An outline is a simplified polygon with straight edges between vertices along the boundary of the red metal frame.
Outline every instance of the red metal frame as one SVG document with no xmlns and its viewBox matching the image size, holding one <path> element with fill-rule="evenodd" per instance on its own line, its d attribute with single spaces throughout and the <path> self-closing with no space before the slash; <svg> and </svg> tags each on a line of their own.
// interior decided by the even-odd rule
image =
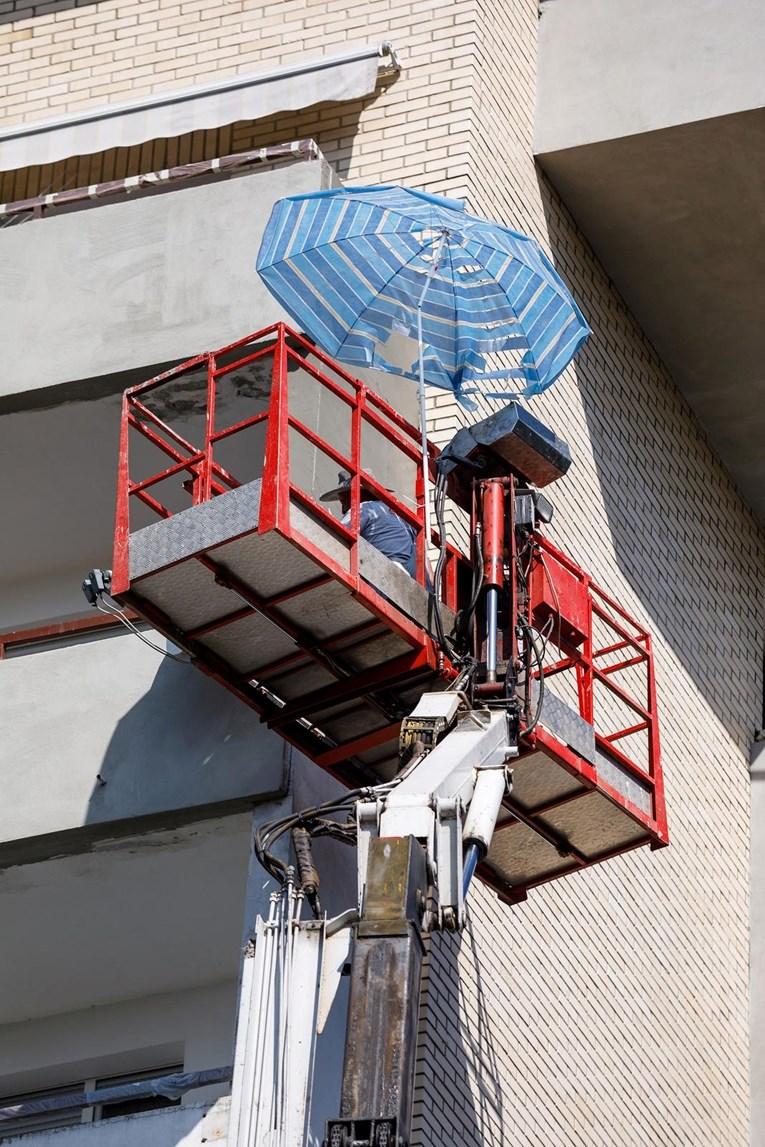
<svg viewBox="0 0 765 1147">
<path fill-rule="evenodd" d="M 364 695 L 376 706 L 375 691 L 428 671 L 451 672 L 447 661 L 427 633 L 359 575 L 358 542 L 362 485 L 412 525 L 417 535 L 417 580 L 425 586 L 425 533 L 419 431 L 365 384 L 354 378 L 301 336 L 278 323 L 212 352 L 199 355 L 124 393 L 121 431 L 112 593 L 139 607 L 140 613 L 194 654 L 196 642 L 207 633 L 245 617 L 250 608 L 266 615 L 294 639 L 300 649 L 258 670 L 256 689 L 252 674 L 237 674 L 207 650 L 198 665 L 255 708 L 286 737 L 343 780 L 357 781 L 360 773 L 347 759 L 395 738 L 396 721 L 336 748 L 309 747 L 294 725 L 325 706 Z M 326 571 L 302 587 L 264 599 L 236 579 L 216 558 L 215 549 L 194 555 L 221 583 L 233 589 L 245 604 L 216 621 L 181 634 L 159 610 L 140 599 L 140 584 L 130 586 L 128 560 L 131 505 L 138 500 L 163 519 L 172 515 L 155 488 L 168 478 L 188 476 L 183 485 L 190 505 L 199 505 L 240 485 L 215 457 L 217 444 L 262 422 L 267 423 L 258 532 L 277 531 Z M 668 843 L 660 760 L 655 681 L 650 635 L 604 590 L 544 537 L 534 534 L 533 562 L 544 569 L 545 556 L 563 569 L 586 606 L 586 634 L 575 646 L 562 631 L 547 636 L 560 655 L 544 668 L 545 679 L 568 673 L 574 682 L 579 715 L 595 728 L 596 744 L 652 792 L 653 816 L 648 816 L 598 777 L 592 765 L 555 739 L 542 725 L 521 738 L 524 752 L 541 748 L 581 781 L 586 791 L 596 787 L 644 828 L 653 848 Z M 321 648 L 279 609 L 283 602 L 331 578 L 343 583 L 373 614 L 369 622 L 334 637 Z M 290 466 L 290 434 L 297 434 L 350 474 L 350 518 L 348 527 L 295 481 Z M 206 371 L 206 404 L 203 440 L 195 446 L 149 409 L 146 399 L 153 390 L 200 369 Z M 350 429 L 348 450 L 338 450 L 303 422 L 290 407 L 289 370 L 294 367 L 348 408 Z M 266 410 L 227 426 L 217 426 L 219 379 L 252 363 L 271 359 L 271 391 Z M 372 426 L 396 451 L 414 463 L 416 509 L 383 487 L 363 464 L 363 426 Z M 351 675 L 341 667 L 342 653 L 380 627 L 395 630 L 412 651 L 379 671 Z M 279 709 L 263 701 L 262 687 L 311 659 L 330 671 L 337 681 Z M 310 513 L 349 548 L 349 567 L 345 569 L 297 529 L 291 517 L 294 503 Z M 170 465 L 140 480 L 130 480 L 130 434 L 140 434 L 169 459 Z M 458 610 L 458 567 L 466 559 L 449 546 L 441 593 L 447 605 Z M 605 726 L 609 697 L 635 715 L 626 722 Z M 630 691 L 629 674 L 644 667 L 645 695 L 639 698 Z M 531 578 L 528 611 L 532 615 L 544 578 Z M 646 764 L 634 759 L 631 738 L 643 738 Z M 508 800 L 506 825 L 527 817 Z M 593 623 L 609 632 L 608 639 L 594 646 Z M 594 862 L 570 852 L 572 869 Z M 431 467 L 439 453 L 430 445 Z M 472 509 L 474 521 L 478 505 L 474 491 Z M 505 655 L 515 652 L 513 639 Z M 534 825 L 545 836 L 544 825 Z"/>
<path fill-rule="evenodd" d="M 656 808 L 655 829 L 659 836 L 666 836 L 666 819 L 664 806 L 654 668 L 650 634 L 609 594 L 560 550 L 542 536 L 535 535 L 535 561 L 543 564 L 545 555 L 551 556 L 583 585 L 588 600 L 588 625 L 585 639 L 579 647 L 555 641 L 553 628 L 552 639 L 565 656 L 543 669 L 546 678 L 569 671 L 576 673 L 580 715 L 595 728 L 596 744 L 617 760 L 624 769 L 653 791 Z M 609 693 L 641 719 L 629 725 L 617 724 L 607 732 L 598 731 L 601 712 L 608 719 L 607 701 Z M 618 684 L 615 677 L 640 665 L 645 666 L 645 696 L 642 702 L 626 684 Z M 617 748 L 615 742 L 644 733 L 644 744 L 647 768 L 638 763 L 625 748 Z M 593 649 L 593 616 L 597 617 L 602 628 L 611 632 L 616 639 Z M 632 656 L 613 658 L 629 650 Z"/>
<path fill-rule="evenodd" d="M 533 535 L 534 563 L 544 566 L 545 556 L 555 559 L 580 586 L 587 603 L 586 634 L 578 646 L 557 635 L 553 626 L 548 642 L 558 648 L 562 656 L 543 667 L 546 680 L 568 672 L 575 678 L 579 715 L 594 727 L 596 745 L 650 791 L 654 815 L 649 816 L 609 785 L 589 762 L 540 725 L 530 734 L 522 736 L 522 753 L 541 749 L 583 784 L 583 791 L 551 801 L 528 816 L 509 799 L 506 804 L 509 815 L 497 825 L 498 832 L 520 820 L 558 844 L 538 818 L 572 800 L 578 799 L 595 789 L 612 800 L 645 830 L 646 836 L 629 847 L 640 847 L 648 841 L 653 849 L 669 844 L 661 760 L 654 666 L 650 634 L 622 606 L 571 559 L 540 534 Z M 572 872 L 630 850 L 622 847 L 591 858 L 579 855 L 570 845 L 566 849 Z M 524 899 L 529 886 L 511 894 L 484 864 L 480 873 L 508 903 Z M 642 665 L 644 698 L 636 697 L 634 687 L 614 679 Z M 626 725 L 619 722 L 608 705 L 610 697 L 639 717 Z M 639 736 L 648 767 L 641 765 L 621 742 Z M 593 617 L 598 619 L 599 627 L 613 636 L 596 647 L 593 638 Z M 541 579 L 530 577 L 529 612 L 535 608 L 534 592 L 541 595 Z M 544 883 L 566 874 L 560 872 L 534 883 Z M 606 732 L 601 724 L 610 718 L 612 725 Z"/>
<path fill-rule="evenodd" d="M 215 444 L 262 422 L 267 422 L 259 532 L 276 529 L 296 542 L 310 556 L 316 557 L 355 592 L 360 592 L 357 544 L 362 485 L 412 525 L 417 535 L 417 581 L 425 585 L 425 546 L 421 480 L 417 477 L 416 511 L 384 487 L 363 466 L 361 445 L 363 424 L 371 425 L 394 449 L 416 464 L 420 456 L 420 432 L 374 391 L 342 369 L 302 336 L 279 322 L 213 352 L 203 353 L 125 392 L 122 409 L 112 591 L 119 596 L 129 589 L 130 498 L 138 499 L 160 517 L 171 517 L 171 510 L 149 491 L 164 480 L 186 472 L 190 480 L 190 505 L 199 504 L 240 484 L 215 458 Z M 351 475 L 350 528 L 346 527 L 319 502 L 290 479 L 289 430 L 295 431 Z M 289 408 L 288 368 L 296 364 L 320 386 L 351 409 L 350 455 L 343 454 L 309 428 Z M 142 400 L 145 395 L 203 365 L 208 370 L 204 444 L 196 447 L 151 411 Z M 266 411 L 227 427 L 216 428 L 217 380 L 270 355 L 273 360 L 271 397 Z M 350 546 L 351 577 L 290 526 L 290 499 L 298 500 Z M 172 464 L 139 481 L 130 480 L 129 439 L 131 430 L 140 434 L 171 459 Z M 442 598 L 452 608 L 456 608 L 457 566 L 463 558 L 454 547 L 448 547 Z M 384 620 L 390 620 L 390 603 L 372 591 Z M 220 366 L 219 361 L 258 342 L 262 346 Z M 430 445 L 431 467 L 438 455 L 438 449 Z"/>
<path fill-rule="evenodd" d="M 425 586 L 425 544 L 419 431 L 385 400 L 283 324 L 275 324 L 213 352 L 205 352 L 125 392 L 122 411 L 112 586 L 112 594 L 133 605 L 168 634 L 173 628 L 166 617 L 140 598 L 140 582 L 131 587 L 129 576 L 130 507 L 138 500 L 161 519 L 173 515 L 156 489 L 166 479 L 177 478 L 191 506 L 205 502 L 241 484 L 216 458 L 217 444 L 262 422 L 266 424 L 258 533 L 276 530 L 326 571 L 320 580 L 338 579 L 378 618 L 360 627 L 359 641 L 378 626 L 395 630 L 412 649 L 395 663 L 363 676 L 364 689 L 375 706 L 374 689 L 392 688 L 391 672 L 394 668 L 401 678 L 430 671 L 450 672 L 448 662 L 428 634 L 359 575 L 358 542 L 362 485 L 412 525 L 417 537 L 417 580 Z M 354 630 L 338 635 L 322 648 L 279 610 L 280 604 L 314 584 L 264 600 L 216 561 L 214 549 L 194 557 L 248 604 L 188 634 L 173 632 L 173 638 L 193 653 L 196 640 L 257 610 L 273 621 L 299 645 L 299 651 L 257 671 L 261 687 L 302 662 L 316 661 L 339 682 L 274 712 L 252 688 L 253 674 L 236 674 L 206 652 L 199 665 L 252 706 L 291 740 L 289 725 L 337 694 L 346 700 L 359 694 L 359 675 L 337 671 L 344 650 L 350 649 L 357 636 Z M 290 465 L 290 434 L 297 434 L 351 476 L 350 526 L 344 524 L 294 480 Z M 308 383 L 326 391 L 349 409 L 350 437 L 347 451 L 338 450 L 304 423 L 290 407 L 289 370 L 299 366 Z M 149 408 L 151 393 L 199 370 L 206 372 L 206 398 L 203 442 L 192 443 Z M 271 362 L 271 391 L 266 410 L 227 426 L 217 425 L 218 383 L 224 376 L 260 360 Z M 399 454 L 414 464 L 416 510 L 381 485 L 363 464 L 363 426 L 370 426 Z M 349 548 L 349 566 L 346 570 L 294 526 L 291 507 L 297 503 Z M 130 469 L 130 439 L 138 433 L 169 459 L 170 465 L 133 481 Z M 442 587 L 443 600 L 453 609 L 457 608 L 458 563 L 465 560 L 453 546 L 448 548 Z M 378 729 L 352 745 L 355 753 L 382 744 Z M 332 768 L 340 750 L 327 751 L 325 767 Z M 439 456 L 436 447 L 430 446 L 432 463 Z M 395 727 L 389 725 L 388 739 L 395 738 Z M 298 747 L 309 752 L 303 739 Z"/>
</svg>

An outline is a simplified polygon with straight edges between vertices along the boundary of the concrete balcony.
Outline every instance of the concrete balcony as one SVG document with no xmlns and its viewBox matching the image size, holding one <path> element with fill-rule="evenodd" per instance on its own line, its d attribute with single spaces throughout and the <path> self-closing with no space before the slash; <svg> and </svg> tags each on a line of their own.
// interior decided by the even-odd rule
<svg viewBox="0 0 765 1147">
<path fill-rule="evenodd" d="M 762 45 L 765 41 L 765 6 L 754 0 L 732 6 L 712 0 L 685 0 L 667 5 L 621 0 L 617 10 L 609 0 L 542 0 L 534 151 L 538 160 L 690 402 L 720 456 L 751 505 L 765 518 L 765 460 L 761 447 L 765 430 L 765 332 L 758 303 L 765 288 L 762 224 L 765 195 L 761 176 L 765 155 L 765 72 L 762 67 Z"/>
<path fill-rule="evenodd" d="M 0 454 L 15 483 L 0 512 L 4 548 L 0 584 L 0 722 L 6 732 L 0 757 L 0 779 L 6 794 L 6 817 L 0 816 L 0 867 L 76 851 L 110 835 L 176 825 L 229 812 L 282 792 L 287 759 L 282 739 L 262 726 L 252 710 L 191 668 L 165 658 L 122 631 L 35 647 L 2 661 L 2 634 L 80 618 L 89 613 L 79 583 L 92 566 L 111 568 L 121 392 L 127 381 L 147 378 L 169 363 L 233 340 L 285 316 L 257 278 L 254 262 L 273 203 L 284 194 L 315 191 L 335 180 L 326 163 L 320 158 L 287 160 L 277 166 L 84 204 L 0 229 L 0 277 L 9 284 L 0 321 L 3 344 L 14 367 L 0 378 Z M 190 384 L 172 396 L 175 427 L 195 441 L 204 428 L 205 374 L 199 391 Z M 270 383 L 268 378 L 234 378 L 219 412 L 222 419 L 241 407 L 250 415 Z M 408 381 L 385 375 L 379 387 L 404 414 L 415 414 L 416 390 Z M 263 443 L 250 437 L 245 444 L 248 463 L 262 458 Z M 240 470 L 238 458 L 226 455 L 222 460 Z M 314 426 L 319 412 L 306 411 L 306 421 Z"/>
<path fill-rule="evenodd" d="M 0 868 L 77 851 L 104 837 L 161 825 L 170 826 L 241 809 L 285 791 L 290 751 L 280 737 L 263 727 L 253 711 L 187 664 L 168 660 L 119 627 L 97 636 L 84 635 L 0 662 L 0 722 L 6 734 L 0 759 L 0 781 L 7 798 L 0 819 Z M 156 633 L 146 635 L 164 645 Z"/>
<path fill-rule="evenodd" d="M 323 159 L 306 159 L 234 176 L 174 185 L 163 191 L 118 196 L 5 228 L 0 235 L 0 278 L 7 286 L 0 323 L 0 341 L 11 352 L 14 366 L 0 381 L 0 395 L 11 396 L 37 391 L 39 405 L 51 387 L 78 382 L 77 397 L 122 389 L 125 379 L 150 377 L 155 367 L 183 359 L 211 346 L 221 346 L 284 316 L 255 273 L 255 261 L 263 229 L 275 201 L 283 196 L 318 190 L 329 185 L 333 174 Z M 30 405 L 29 397 L 9 405 L 16 410 Z"/>
</svg>

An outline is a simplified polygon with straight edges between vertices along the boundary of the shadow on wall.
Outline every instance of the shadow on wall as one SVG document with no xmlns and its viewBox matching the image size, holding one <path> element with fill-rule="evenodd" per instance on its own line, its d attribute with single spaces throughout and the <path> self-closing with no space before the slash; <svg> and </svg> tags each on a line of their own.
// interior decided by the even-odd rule
<svg viewBox="0 0 765 1147">
<path fill-rule="evenodd" d="M 296 139 L 313 138 L 340 180 L 347 180 L 351 168 L 354 142 L 359 138 L 361 117 L 397 79 L 396 75 L 379 78 L 376 90 L 367 96 L 340 104 L 328 102 L 305 109 L 279 115 L 275 130 L 273 118 L 235 125 L 234 140 L 237 151 L 266 145 L 289 142 Z"/>
<path fill-rule="evenodd" d="M 452 1141 L 467 1144 L 490 1144 L 494 1147 L 510 1147 L 506 1136 L 502 1078 L 484 990 L 483 964 L 478 958 L 471 921 L 469 916 L 467 926 L 458 936 L 442 933 L 433 934 L 430 941 L 421 999 L 412 1147 L 429 1147 Z M 470 972 L 475 998 L 472 1004 L 466 999 L 465 972 L 459 968 L 460 950 L 469 949 Z M 471 1016 L 477 1023 L 470 1027 Z"/>
<path fill-rule="evenodd" d="M 725 727 L 743 748 L 748 745 L 761 708 L 761 689 L 751 668 L 751 658 L 736 656 L 739 649 L 760 651 L 761 575 L 762 551 L 759 527 L 709 445 L 692 412 L 545 176 L 538 173 L 553 259 L 584 312 L 593 333 L 576 358 L 575 371 L 605 515 L 602 534 L 610 538 L 618 568 L 639 599 L 653 629 L 663 637 Z M 577 450 L 572 477 L 587 460 Z M 608 578 L 597 568 L 592 571 L 608 587 Z M 583 532 L 580 547 L 588 543 Z M 579 557 L 588 566 L 587 553 Z"/>
<path fill-rule="evenodd" d="M 239 800 L 244 805 L 280 791 L 284 782 L 285 743 L 261 724 L 256 713 L 189 664 L 162 658 L 150 685 L 116 725 L 106 749 L 88 805 L 85 823 L 94 824 L 147 815 L 173 813 L 191 820 L 198 806 L 213 806 Z"/>
</svg>

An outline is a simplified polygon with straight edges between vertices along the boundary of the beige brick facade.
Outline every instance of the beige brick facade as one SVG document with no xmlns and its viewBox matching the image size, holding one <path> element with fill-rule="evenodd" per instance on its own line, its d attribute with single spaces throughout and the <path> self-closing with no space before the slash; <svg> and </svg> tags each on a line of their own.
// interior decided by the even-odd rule
<svg viewBox="0 0 765 1147">
<path fill-rule="evenodd" d="M 483 889 L 473 896 L 471 929 L 460 945 L 435 943 L 423 1033 L 416 1143 L 575 1147 L 743 1147 L 748 1141 L 748 746 L 760 709 L 763 535 L 711 450 L 687 405 L 557 196 L 534 165 L 531 152 L 537 19 L 535 0 L 288 0 L 262 5 L 240 0 L 147 0 L 30 4 L 0 2 L 0 96 L 8 121 L 48 117 L 387 38 L 401 54 L 403 73 L 368 99 L 81 160 L 3 179 L 0 201 L 293 138 L 312 136 L 345 179 L 404 183 L 467 199 L 471 208 L 536 236 L 549 250 L 594 330 L 578 361 L 533 409 L 570 442 L 576 465 L 551 493 L 557 509 L 553 537 L 656 634 L 664 757 L 672 847 L 654 854 L 644 850 L 534 892 L 524 906 L 508 909 Z M 458 414 L 445 396 L 432 403 L 435 436 L 448 438 Z"/>
</svg>

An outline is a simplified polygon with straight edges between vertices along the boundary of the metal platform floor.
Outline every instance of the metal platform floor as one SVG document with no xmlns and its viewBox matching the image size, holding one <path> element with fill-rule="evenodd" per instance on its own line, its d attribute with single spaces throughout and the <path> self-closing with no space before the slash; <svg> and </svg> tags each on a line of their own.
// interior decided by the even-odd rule
<svg viewBox="0 0 765 1147">
<path fill-rule="evenodd" d="M 130 589 L 118 597 L 150 620 L 204 669 L 260 711 L 266 721 L 323 765 L 349 781 L 388 779 L 398 768 L 397 742 L 400 719 L 413 707 L 422 691 L 437 681 L 435 648 L 423 632 L 429 629 L 429 595 L 406 572 L 359 537 L 358 542 L 360 593 L 356 593 L 276 528 L 259 533 L 261 479 L 257 480 L 134 532 L 129 539 Z M 344 569 L 349 569 L 349 548 L 318 518 L 294 502 L 290 508 L 292 527 Z M 395 608 L 383 619 L 371 605 L 365 587 L 374 587 Z M 445 624 L 450 627 L 455 617 L 444 606 Z M 401 625 L 391 625 L 390 614 L 401 613 Z"/>
</svg>

